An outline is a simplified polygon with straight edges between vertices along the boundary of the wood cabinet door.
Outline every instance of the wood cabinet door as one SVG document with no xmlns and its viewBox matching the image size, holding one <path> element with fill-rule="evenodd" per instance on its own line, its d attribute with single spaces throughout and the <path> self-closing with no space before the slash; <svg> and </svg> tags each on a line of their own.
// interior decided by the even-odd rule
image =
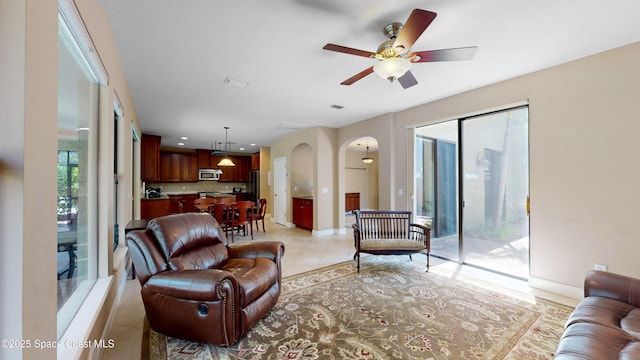
<svg viewBox="0 0 640 360">
<path fill-rule="evenodd" d="M 141 219 L 152 219 L 158 217 L 167 215 L 171 213 L 170 206 L 170 199 L 158 199 L 154 200 L 141 200 Z"/>
<path fill-rule="evenodd" d="M 181 172 L 180 176 L 182 181 L 191 182 L 198 181 L 198 158 L 196 154 L 183 154 L 181 161 Z"/>
<path fill-rule="evenodd" d="M 294 198 L 292 202 L 292 223 L 298 227 L 300 227 L 302 223 L 303 205 L 301 204 L 301 200 Z"/>
<path fill-rule="evenodd" d="M 182 160 L 183 155 L 178 153 L 165 152 L 161 152 L 160 159 L 160 180 L 167 182 L 177 182 L 182 180 L 181 168 Z"/>
<path fill-rule="evenodd" d="M 313 204 L 311 201 L 307 201 L 305 205 L 303 207 L 303 212 L 302 216 L 303 220 L 303 228 L 311 231 L 313 228 Z"/>
<path fill-rule="evenodd" d="M 249 173 L 251 169 L 251 158 L 246 156 L 236 156 L 237 161 L 236 166 L 236 182 L 249 182 Z"/>
<path fill-rule="evenodd" d="M 184 208 L 185 212 L 196 212 L 194 201 L 199 198 L 199 194 L 194 194 L 192 195 L 185 195 L 184 204 Z"/>
<path fill-rule="evenodd" d="M 198 161 L 197 165 L 199 169 L 210 169 L 214 167 L 211 165 L 212 159 L 211 151 L 209 150 L 198 150 L 197 153 Z"/>
<path fill-rule="evenodd" d="M 160 146 L 161 136 L 145 135 L 144 133 L 141 138 L 141 181 L 150 182 L 158 181 L 160 177 Z"/>
<path fill-rule="evenodd" d="M 260 168 L 260 153 L 258 152 L 251 155 L 251 170 L 259 170 Z"/>
</svg>

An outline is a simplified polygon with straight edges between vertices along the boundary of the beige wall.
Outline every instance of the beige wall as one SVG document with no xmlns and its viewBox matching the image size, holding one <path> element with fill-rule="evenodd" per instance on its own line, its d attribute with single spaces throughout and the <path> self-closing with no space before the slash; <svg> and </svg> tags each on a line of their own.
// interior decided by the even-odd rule
<svg viewBox="0 0 640 360">
<path fill-rule="evenodd" d="M 533 283 L 543 286 L 563 286 L 581 288 L 585 272 L 593 268 L 595 263 L 607 264 L 610 271 L 640 277 L 640 269 L 637 265 L 637 255 L 640 248 L 637 231 L 634 226 L 636 215 L 634 207 L 640 198 L 640 188 L 636 183 L 640 175 L 640 168 L 634 166 L 640 154 L 640 143 L 637 139 L 640 128 L 636 103 L 640 96 L 640 42 L 625 47 L 427 104 L 395 114 L 396 121 L 394 132 L 396 139 L 404 139 L 405 128 L 419 124 L 425 124 L 528 100 L 530 113 L 530 164 L 531 228 L 530 273 Z M 403 152 L 397 152 L 392 170 L 398 184 L 407 184 L 414 176 L 406 170 L 406 157 Z M 407 207 L 410 200 L 408 196 L 399 199 L 399 207 Z"/>
<path fill-rule="evenodd" d="M 0 135 L 0 271 L 2 277 L 0 284 L 0 312 L 2 316 L 0 335 L 1 339 L 33 339 L 56 340 L 56 330 L 56 262 L 56 195 L 57 98 L 51 94 L 57 94 L 57 2 L 9 1 L 1 0 L 0 6 L 0 107 L 3 113 L 2 128 Z M 56 350 L 14 349 L 2 347 L 0 351 L 0 358 L 18 358 L 31 359 L 55 357 Z M 52 215 L 44 218 L 36 215 L 44 212 Z"/>
<path fill-rule="evenodd" d="M 291 182 L 292 191 L 291 193 L 293 197 L 306 196 L 313 196 L 314 175 L 315 173 L 313 166 L 314 162 L 314 155 L 311 148 L 308 144 L 304 143 L 296 146 L 291 153 L 289 177 Z"/>
<path fill-rule="evenodd" d="M 273 181 L 271 167 L 271 147 L 261 147 L 260 152 L 260 194 L 261 198 L 267 199 L 267 214 L 271 214 L 273 207 L 273 203 L 271 202 L 273 198 L 273 194 L 272 187 Z"/>
<path fill-rule="evenodd" d="M 336 149 L 336 129 L 316 127 L 296 132 L 271 145 L 271 168 L 273 168 L 273 160 L 285 156 L 287 165 L 287 173 L 289 174 L 293 171 L 292 156 L 294 149 L 301 144 L 306 144 L 310 146 L 313 157 L 313 188 L 311 194 L 314 199 L 314 234 L 322 234 L 333 230 L 338 217 L 334 210 L 336 206 L 336 194 L 337 182 L 334 165 L 337 159 Z M 287 200 L 287 220 L 290 224 L 292 219 L 291 196 Z M 287 177 L 287 194 L 293 194 L 291 177 Z M 273 195 L 270 200 L 273 204 Z"/>
<path fill-rule="evenodd" d="M 337 159 L 332 167 L 337 175 L 337 184 L 334 229 L 344 225 L 339 212 L 344 209 L 346 144 L 362 136 L 373 136 L 379 143 L 379 165 L 380 177 L 380 209 L 410 209 L 413 170 L 412 141 L 413 127 L 506 107 L 515 104 L 529 103 L 530 117 L 530 180 L 531 214 L 530 281 L 532 285 L 571 296 L 579 296 L 585 272 L 593 268 L 595 263 L 606 264 L 610 271 L 640 277 L 636 256 L 640 248 L 635 222 L 634 206 L 640 198 L 640 188 L 635 184 L 640 176 L 640 167 L 634 166 L 640 154 L 640 143 L 636 140 L 640 129 L 636 106 L 640 92 L 640 42 L 631 45 L 399 112 L 382 116 L 337 129 Z M 303 132 L 294 134 L 275 144 L 274 148 L 282 148 L 287 144 L 303 142 L 307 135 Z M 336 153 L 320 154 L 313 145 L 317 158 L 334 159 Z"/>
<path fill-rule="evenodd" d="M 56 269 L 56 188 L 58 1 L 0 0 L 0 85 L 0 106 L 3 110 L 2 130 L 0 136 L 0 271 L 2 275 L 0 305 L 0 337 L 7 339 L 56 340 L 57 296 Z M 116 92 L 124 108 L 125 122 L 119 143 L 123 144 L 120 178 L 123 189 L 131 189 L 131 122 L 136 121 L 135 110 L 119 61 L 108 22 L 102 7 L 93 0 L 75 0 L 79 11 L 109 76 L 109 86 L 104 88 L 100 99 L 108 101 L 100 109 L 103 119 L 102 129 L 114 128 L 108 125 L 113 113 L 113 100 Z M 99 239 L 102 250 L 99 267 L 101 276 L 114 275 L 115 279 L 108 288 L 105 301 L 95 315 L 93 327 L 84 334 L 89 338 L 102 338 L 124 280 L 122 267 L 124 259 L 115 264 L 109 245 L 112 238 L 113 216 L 101 214 L 113 209 L 113 192 L 105 191 L 101 194 Z M 0 358 L 33 359 L 56 358 L 56 349 L 43 350 L 31 349 L 0 349 Z M 100 183 L 104 189 L 112 182 L 112 172 L 106 162 L 101 168 Z M 107 143 L 101 146 L 100 159 L 110 159 L 112 146 Z M 130 206 L 122 206 L 121 219 L 130 220 Z M 100 141 L 113 141 L 113 135 L 103 133 Z M 89 356 L 86 350 L 81 357 Z"/>
<path fill-rule="evenodd" d="M 345 152 L 345 159 L 346 163 L 345 170 L 345 193 L 350 193 L 355 192 L 360 194 L 360 209 L 378 209 L 378 178 L 379 174 L 378 169 L 378 152 L 369 151 L 369 156 L 375 160 L 370 164 L 364 164 L 361 159 L 365 156 L 365 152 L 349 150 Z"/>
</svg>

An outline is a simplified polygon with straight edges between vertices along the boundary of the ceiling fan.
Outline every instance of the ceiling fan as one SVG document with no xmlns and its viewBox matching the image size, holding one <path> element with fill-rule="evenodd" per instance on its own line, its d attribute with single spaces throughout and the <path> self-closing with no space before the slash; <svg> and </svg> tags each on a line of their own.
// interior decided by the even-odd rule
<svg viewBox="0 0 640 360">
<path fill-rule="evenodd" d="M 410 71 L 411 64 L 415 63 L 462 60 L 471 60 L 477 50 L 476 46 L 435 50 L 410 52 L 411 47 L 420 36 L 436 17 L 436 13 L 420 9 L 414 9 L 404 25 L 398 22 L 390 23 L 384 27 L 383 32 L 389 39 L 381 44 L 375 53 L 334 44 L 326 44 L 322 49 L 377 59 L 378 63 L 349 78 L 340 84 L 345 85 L 350 85 L 370 74 L 376 72 L 379 76 L 392 82 L 397 79 L 403 88 L 408 88 L 417 84 L 417 81 Z"/>
</svg>

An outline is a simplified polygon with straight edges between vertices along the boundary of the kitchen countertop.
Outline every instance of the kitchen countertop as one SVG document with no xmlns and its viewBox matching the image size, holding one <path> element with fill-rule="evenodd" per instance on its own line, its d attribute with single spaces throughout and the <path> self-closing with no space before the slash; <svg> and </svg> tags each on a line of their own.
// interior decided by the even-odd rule
<svg viewBox="0 0 640 360">
<path fill-rule="evenodd" d="M 170 198 L 166 195 L 161 195 L 158 197 L 142 197 L 141 200 L 159 200 L 168 199 Z"/>
<path fill-rule="evenodd" d="M 240 194 L 250 194 L 247 192 L 234 193 L 232 192 L 200 192 L 187 191 L 183 192 L 164 192 L 158 197 L 144 197 L 140 200 L 157 200 L 168 199 L 172 196 L 187 195 L 199 195 L 200 193 L 204 193 L 210 197 L 223 197 L 235 195 Z"/>
</svg>

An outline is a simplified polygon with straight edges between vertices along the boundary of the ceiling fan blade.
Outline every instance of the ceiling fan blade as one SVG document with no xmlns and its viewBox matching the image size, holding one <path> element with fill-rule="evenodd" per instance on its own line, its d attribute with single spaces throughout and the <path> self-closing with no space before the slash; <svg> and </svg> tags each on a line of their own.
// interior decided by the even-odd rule
<svg viewBox="0 0 640 360">
<path fill-rule="evenodd" d="M 415 42 L 436 17 L 436 13 L 420 9 L 414 9 L 407 20 L 394 43 L 394 48 L 400 47 L 404 48 L 404 52 L 408 52 Z"/>
<path fill-rule="evenodd" d="M 398 81 L 404 89 L 406 89 L 417 84 L 417 81 L 410 71 L 407 71 L 405 74 L 397 79 Z"/>
<path fill-rule="evenodd" d="M 479 47 L 473 46 L 472 47 L 468 47 L 445 49 L 425 51 L 411 53 L 407 57 L 412 63 L 428 62 L 447 61 L 470 60 L 473 58 L 478 48 Z M 414 60 L 413 58 L 417 56 L 419 58 Z"/>
<path fill-rule="evenodd" d="M 323 48 L 323 49 L 333 51 L 349 54 L 359 56 L 367 57 L 371 57 L 375 55 L 375 53 L 370 52 L 362 50 L 351 48 L 339 45 L 333 44 L 326 44 Z"/>
<path fill-rule="evenodd" d="M 370 74 L 373 73 L 373 66 L 370 67 L 357 74 L 342 82 L 341 85 L 350 85 Z"/>
</svg>

